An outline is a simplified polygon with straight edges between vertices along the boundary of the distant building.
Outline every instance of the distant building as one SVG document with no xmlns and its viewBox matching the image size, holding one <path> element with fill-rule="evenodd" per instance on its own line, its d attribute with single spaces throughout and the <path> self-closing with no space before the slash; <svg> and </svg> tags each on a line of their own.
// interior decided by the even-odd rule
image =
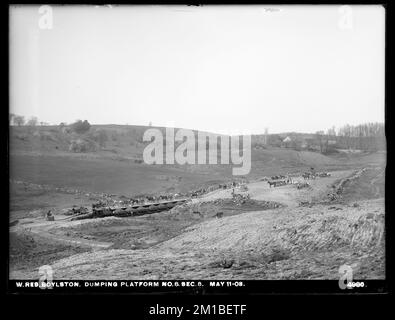
<svg viewBox="0 0 395 320">
<path fill-rule="evenodd" d="M 336 140 L 328 140 L 328 145 L 334 145 L 338 142 Z"/>
<path fill-rule="evenodd" d="M 287 148 L 291 146 L 292 140 L 288 135 L 286 138 L 282 140 L 282 146 Z"/>
</svg>

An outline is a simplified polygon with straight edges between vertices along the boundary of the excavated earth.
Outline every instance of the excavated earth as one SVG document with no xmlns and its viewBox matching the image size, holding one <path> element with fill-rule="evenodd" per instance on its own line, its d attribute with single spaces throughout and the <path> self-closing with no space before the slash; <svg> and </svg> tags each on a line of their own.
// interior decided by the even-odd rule
<svg viewBox="0 0 395 320">
<path fill-rule="evenodd" d="M 69 221 L 60 215 L 52 222 L 37 218 L 24 218 L 10 232 L 20 243 L 31 242 L 31 250 L 25 254 L 40 253 L 40 243 L 48 243 L 54 246 L 51 250 L 44 251 L 43 256 L 48 255 L 47 264 L 51 264 L 55 279 L 262 279 L 339 279 L 339 266 L 346 264 L 353 267 L 355 279 L 385 279 L 385 222 L 384 190 L 377 186 L 383 185 L 381 168 L 367 170 L 349 170 L 332 172 L 331 177 L 311 180 L 309 188 L 298 190 L 294 184 L 271 189 L 266 182 L 261 181 L 248 184 L 248 189 L 251 199 L 243 203 L 232 202 L 231 190 L 215 191 L 169 211 L 139 217 L 121 218 L 112 217 L 79 221 Z M 10 271 L 10 279 L 34 279 L 38 277 L 37 269 L 42 260 L 22 265 L 17 258 L 21 251 L 15 250 Z M 355 201 L 354 193 L 359 191 L 364 192 L 364 197 Z M 56 258 L 54 254 L 57 242 L 60 254 Z M 332 191 L 338 195 L 336 199 L 328 198 Z"/>
<path fill-rule="evenodd" d="M 298 278 L 331 279 L 338 278 L 338 268 L 344 264 L 353 266 L 358 278 L 372 277 L 382 278 L 384 267 L 383 253 L 384 247 L 384 209 L 382 200 L 363 201 L 358 207 L 335 206 L 331 207 L 318 205 L 313 208 L 284 209 L 252 212 L 204 222 L 186 229 L 184 233 L 172 239 L 146 249 L 130 250 L 122 249 L 102 250 L 83 253 L 59 260 L 52 265 L 54 272 L 60 279 L 178 279 L 182 278 L 201 279 L 218 278 L 257 279 L 289 279 Z M 16 272 L 12 275 L 16 278 L 27 278 L 34 277 L 35 273 L 21 273 Z M 368 275 L 362 270 L 369 270 Z"/>
</svg>

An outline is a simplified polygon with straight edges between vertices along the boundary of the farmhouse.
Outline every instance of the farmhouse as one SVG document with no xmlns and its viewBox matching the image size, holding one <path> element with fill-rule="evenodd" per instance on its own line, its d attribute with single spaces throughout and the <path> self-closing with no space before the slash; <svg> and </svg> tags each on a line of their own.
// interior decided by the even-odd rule
<svg viewBox="0 0 395 320">
<path fill-rule="evenodd" d="M 290 148 L 289 147 L 291 146 L 292 140 L 288 135 L 286 138 L 282 140 L 282 147 Z"/>
<path fill-rule="evenodd" d="M 328 140 L 328 145 L 336 145 L 337 141 L 335 140 Z"/>
</svg>

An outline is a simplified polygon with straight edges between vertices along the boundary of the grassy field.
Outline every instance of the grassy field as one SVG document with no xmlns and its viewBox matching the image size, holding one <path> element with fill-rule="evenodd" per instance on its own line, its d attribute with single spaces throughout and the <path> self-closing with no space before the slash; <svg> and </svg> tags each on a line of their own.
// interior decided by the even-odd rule
<svg viewBox="0 0 395 320">
<path fill-rule="evenodd" d="M 192 168 L 182 168 L 174 166 L 136 164 L 132 162 L 107 159 L 76 159 L 72 157 L 52 156 L 11 155 L 10 159 L 11 165 L 11 179 L 26 181 L 38 184 L 52 185 L 58 187 L 69 187 L 94 192 L 99 192 L 129 196 L 144 193 L 152 194 L 160 192 L 164 193 L 171 192 L 187 191 L 206 184 L 215 184 L 231 178 L 230 168 L 223 168 L 213 169 L 209 172 L 205 169 L 192 171 Z"/>
</svg>

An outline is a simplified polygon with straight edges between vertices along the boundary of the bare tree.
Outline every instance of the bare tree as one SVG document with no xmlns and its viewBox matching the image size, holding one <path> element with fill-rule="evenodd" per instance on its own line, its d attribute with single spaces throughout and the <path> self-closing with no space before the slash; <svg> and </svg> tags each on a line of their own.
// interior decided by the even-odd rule
<svg viewBox="0 0 395 320">
<path fill-rule="evenodd" d="M 328 137 L 329 136 L 331 137 L 329 138 L 334 138 L 336 135 L 336 130 L 334 126 L 333 126 L 327 130 Z"/>
<path fill-rule="evenodd" d="M 267 128 L 265 128 L 264 139 L 264 140 L 263 144 L 266 145 L 270 142 L 268 142 L 269 136 L 269 129 Z"/>
<path fill-rule="evenodd" d="M 320 151 L 322 154 L 324 147 L 324 131 L 317 131 L 315 135 L 318 143 L 320 147 Z"/>
<path fill-rule="evenodd" d="M 375 151 L 385 148 L 385 134 L 384 123 L 367 123 L 354 126 L 346 125 L 340 128 L 339 127 L 337 141 L 342 145 L 347 148 L 358 148 L 362 150 L 366 150 Z"/>
<path fill-rule="evenodd" d="M 36 126 L 38 122 L 38 121 L 37 117 L 32 117 L 27 121 L 27 125 L 30 126 Z"/>
</svg>

